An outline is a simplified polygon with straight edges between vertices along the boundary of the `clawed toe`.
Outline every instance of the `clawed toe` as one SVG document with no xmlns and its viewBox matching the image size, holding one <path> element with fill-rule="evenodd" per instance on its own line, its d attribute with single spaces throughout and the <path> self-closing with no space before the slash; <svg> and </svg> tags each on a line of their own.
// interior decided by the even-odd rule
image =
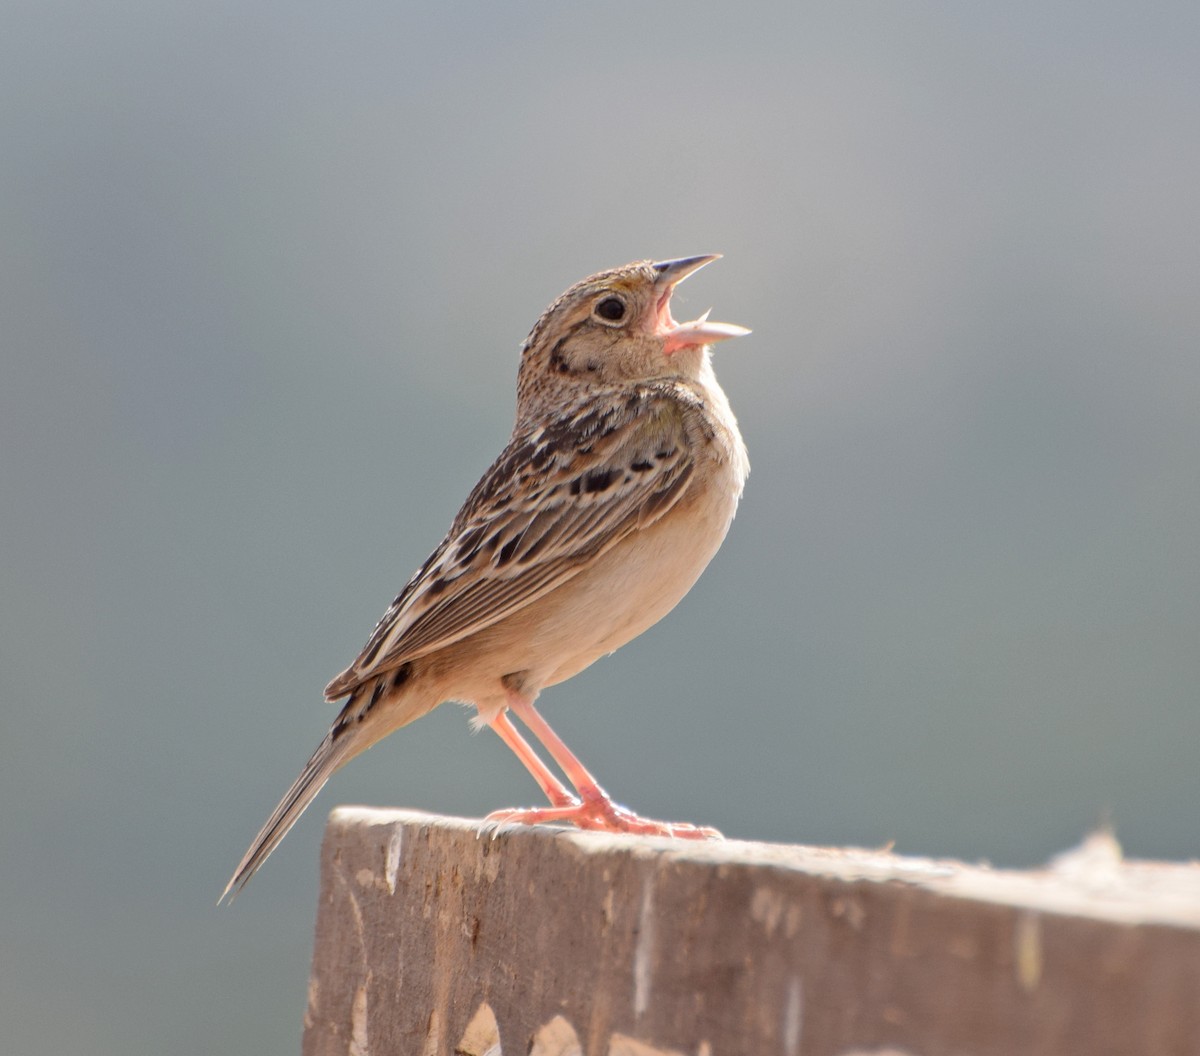
<svg viewBox="0 0 1200 1056">
<path fill-rule="evenodd" d="M 493 840 L 506 828 L 521 825 L 533 825 L 549 822 L 571 822 L 575 820 L 575 815 L 582 807 L 578 800 L 572 800 L 571 804 L 542 808 L 509 808 L 493 811 L 484 818 L 480 828 L 480 834 L 487 832 Z"/>
<path fill-rule="evenodd" d="M 652 825 L 661 825 L 664 831 L 660 834 L 674 838 L 696 840 L 723 840 L 724 836 L 720 831 L 712 827 L 694 825 L 689 823 L 651 822 Z"/>
<path fill-rule="evenodd" d="M 519 825 L 534 825 L 551 822 L 570 823 L 584 830 L 612 832 L 695 840 L 715 840 L 724 838 L 717 829 L 680 822 L 665 822 L 644 818 L 606 798 L 587 797 L 584 801 L 574 800 L 570 803 L 543 808 L 513 808 L 498 810 L 489 814 L 480 825 L 479 836 L 488 835 L 493 840 L 507 827 Z"/>
<path fill-rule="evenodd" d="M 706 839 L 723 839 L 723 835 L 715 828 L 698 826 L 683 822 L 667 822 L 644 818 L 625 808 L 606 799 L 592 805 L 592 812 L 585 822 L 576 822 L 583 827 L 613 832 L 623 832 L 633 834 L 697 840 Z"/>
<path fill-rule="evenodd" d="M 506 823 L 500 820 L 493 819 L 492 815 L 489 815 L 480 822 L 477 828 L 476 839 L 479 840 L 486 838 L 490 841 L 495 841 L 507 826 Z"/>
</svg>

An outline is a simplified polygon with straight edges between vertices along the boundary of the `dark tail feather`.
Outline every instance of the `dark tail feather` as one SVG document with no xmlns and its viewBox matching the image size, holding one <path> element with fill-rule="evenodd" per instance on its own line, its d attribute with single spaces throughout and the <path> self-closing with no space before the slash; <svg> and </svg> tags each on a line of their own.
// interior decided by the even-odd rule
<svg viewBox="0 0 1200 1056">
<path fill-rule="evenodd" d="M 260 831 L 243 857 L 217 903 L 232 901 L 285 836 L 334 772 L 345 762 L 360 750 L 353 726 L 347 726 L 339 718 Z"/>
<path fill-rule="evenodd" d="M 437 697 L 414 689 L 419 680 L 413 677 L 413 662 L 407 662 L 354 689 L 327 735 L 260 831 L 239 864 L 217 903 L 232 901 L 285 836 L 327 781 L 338 768 L 391 732 L 421 716 L 438 703 Z"/>
</svg>

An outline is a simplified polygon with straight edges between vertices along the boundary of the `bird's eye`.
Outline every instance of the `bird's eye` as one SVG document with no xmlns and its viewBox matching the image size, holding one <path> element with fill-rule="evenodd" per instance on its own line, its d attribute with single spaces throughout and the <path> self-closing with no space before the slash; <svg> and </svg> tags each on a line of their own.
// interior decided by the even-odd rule
<svg viewBox="0 0 1200 1056">
<path fill-rule="evenodd" d="M 615 296 L 607 296 L 595 305 L 594 314 L 602 320 L 608 323 L 614 323 L 619 322 L 624 318 L 626 311 L 625 303 L 619 298 Z"/>
</svg>

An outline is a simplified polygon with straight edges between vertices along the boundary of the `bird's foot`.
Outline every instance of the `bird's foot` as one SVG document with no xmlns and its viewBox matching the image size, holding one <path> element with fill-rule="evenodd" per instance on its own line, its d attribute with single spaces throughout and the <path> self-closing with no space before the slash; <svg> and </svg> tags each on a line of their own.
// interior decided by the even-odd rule
<svg viewBox="0 0 1200 1056">
<path fill-rule="evenodd" d="M 505 827 L 512 825 L 533 825 L 541 823 L 558 821 L 571 822 L 581 806 L 578 800 L 571 796 L 571 803 L 542 808 L 508 808 L 491 812 L 483 820 L 480 827 L 480 836 L 487 834 L 494 840 Z"/>
<path fill-rule="evenodd" d="M 513 824 L 533 825 L 548 822 L 567 822 L 587 830 L 625 833 L 686 839 L 724 839 L 717 829 L 680 822 L 667 822 L 644 818 L 612 801 L 605 793 L 593 794 L 588 790 L 581 800 L 569 805 L 558 805 L 544 808 L 506 809 L 493 812 L 484 819 L 484 825 L 498 827 Z"/>
<path fill-rule="evenodd" d="M 669 822 L 645 818 L 605 797 L 589 801 L 586 797 L 580 809 L 580 817 L 572 820 L 582 829 L 696 840 L 716 840 L 724 838 L 721 832 L 714 828 L 683 822 Z"/>
</svg>

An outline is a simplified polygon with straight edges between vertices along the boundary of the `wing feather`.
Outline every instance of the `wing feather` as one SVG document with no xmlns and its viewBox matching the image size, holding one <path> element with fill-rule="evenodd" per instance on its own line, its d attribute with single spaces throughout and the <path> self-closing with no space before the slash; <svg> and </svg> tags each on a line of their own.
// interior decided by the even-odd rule
<svg viewBox="0 0 1200 1056">
<path fill-rule="evenodd" d="M 465 638 L 509 616 L 562 584 L 630 533 L 652 524 L 678 501 L 694 475 L 689 432 L 693 427 L 695 396 L 685 390 L 647 388 L 584 403 L 551 424 L 518 432 L 476 487 L 445 538 L 388 609 L 355 663 L 331 682 L 325 695 L 333 701 L 386 670 Z"/>
</svg>

